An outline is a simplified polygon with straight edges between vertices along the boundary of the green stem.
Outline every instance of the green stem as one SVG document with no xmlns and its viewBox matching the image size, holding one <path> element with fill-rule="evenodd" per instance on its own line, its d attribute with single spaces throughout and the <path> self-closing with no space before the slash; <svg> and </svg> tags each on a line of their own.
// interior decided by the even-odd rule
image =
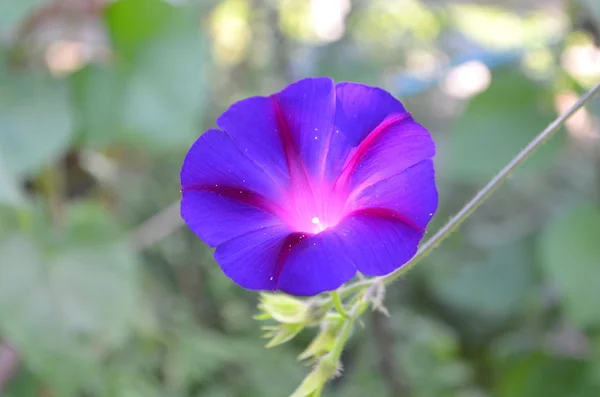
<svg viewBox="0 0 600 397">
<path fill-rule="evenodd" d="M 341 315 L 346 318 L 348 318 L 348 314 L 347 313 L 343 307 L 340 296 L 337 290 L 331 292 L 331 298 L 334 306 L 337 312 Z"/>
<path fill-rule="evenodd" d="M 319 385 L 312 394 L 311 397 L 321 397 L 322 392 L 325 384 L 324 383 L 320 385 Z"/>
<path fill-rule="evenodd" d="M 355 318 L 353 316 L 347 318 L 344 324 L 330 353 L 328 358 L 337 364 L 341 356 L 344 347 L 350 335 L 353 328 Z"/>
<path fill-rule="evenodd" d="M 454 231 L 502 185 L 516 169 L 520 166 L 538 149 L 550 138 L 554 135 L 567 120 L 597 94 L 600 90 L 600 83 L 588 92 L 575 104 L 565 113 L 561 115 L 554 121 L 523 149 L 497 174 L 492 178 L 489 183 L 474 196 L 455 216 L 421 247 L 415 256 L 403 266 L 392 273 L 383 277 L 383 281 L 386 285 L 399 277 L 404 273 L 411 268 L 434 249 Z"/>
<path fill-rule="evenodd" d="M 444 226 L 420 248 L 414 257 L 397 270 L 385 276 L 356 282 L 340 290 L 339 296 L 343 298 L 356 293 L 378 281 L 387 284 L 395 280 L 412 268 L 442 242 L 455 230 L 500 187 L 517 168 L 521 165 L 550 138 L 554 135 L 569 118 L 600 92 L 600 83 L 589 91 L 565 113 L 561 115 L 555 120 L 522 150 L 499 172 L 494 176 L 486 186 L 482 189 Z"/>
</svg>

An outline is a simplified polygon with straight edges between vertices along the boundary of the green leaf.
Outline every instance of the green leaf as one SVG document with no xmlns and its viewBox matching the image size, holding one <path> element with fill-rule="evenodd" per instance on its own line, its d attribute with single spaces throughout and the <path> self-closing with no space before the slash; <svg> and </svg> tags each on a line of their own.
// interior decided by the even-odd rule
<svg viewBox="0 0 600 397">
<path fill-rule="evenodd" d="M 137 317 L 138 289 L 137 262 L 135 254 L 115 230 L 114 221 L 110 223 L 108 214 L 97 206 L 86 204 L 69 209 L 67 219 L 67 230 L 65 239 L 44 240 L 41 244 L 33 237 L 22 234 L 12 234 L 0 246 L 0 333 L 13 343 L 24 356 L 26 361 L 34 370 L 67 390 L 95 376 L 96 365 L 102 353 L 121 345 L 130 334 Z M 36 228 L 44 236 L 53 234 L 48 225 L 37 223 Z M 52 366 L 47 363 L 60 360 L 61 366 Z"/>
<path fill-rule="evenodd" d="M 551 122 L 556 115 L 551 104 L 552 92 L 513 69 L 503 69 L 494 73 L 490 87 L 485 91 L 473 98 L 462 115 L 456 121 L 452 129 L 449 159 L 449 171 L 455 178 L 477 182 L 488 179 L 505 165 L 541 131 Z M 556 152 L 560 149 L 562 137 L 555 137 L 537 152 L 522 168 L 523 172 L 535 171 L 549 164 Z"/>
<path fill-rule="evenodd" d="M 126 80 L 126 76 L 116 68 L 91 64 L 80 70 L 72 76 L 74 106 L 77 112 L 77 128 L 80 134 L 80 138 L 86 145 L 94 147 L 103 147 L 115 141 L 124 131 L 122 111 L 124 104 L 124 96 Z"/>
<path fill-rule="evenodd" d="M 39 171 L 48 163 L 60 156 L 69 146 L 72 133 L 72 121 L 67 88 L 63 81 L 53 79 L 48 76 L 40 74 L 21 74 L 0 77 L 0 154 L 9 170 L 19 178 Z"/>
<path fill-rule="evenodd" d="M 199 134 L 198 126 L 201 112 L 205 104 L 204 57 L 207 50 L 197 33 L 197 28 L 179 30 L 158 40 L 140 56 L 139 61 L 132 73 L 125 96 L 125 125 L 137 133 L 136 138 L 141 138 L 140 143 L 149 142 L 161 148 L 192 144 Z"/>
<path fill-rule="evenodd" d="M 597 304 L 600 300 L 600 210 L 594 206 L 582 205 L 573 209 L 563 216 L 552 221 L 539 240 L 539 251 L 542 265 L 546 275 L 556 287 L 563 300 L 564 310 L 576 324 L 582 327 L 591 326 L 600 326 L 600 312 Z"/>
<path fill-rule="evenodd" d="M 528 252 L 523 244 L 512 244 L 496 248 L 490 252 L 483 253 L 479 258 L 459 258 L 449 263 L 447 259 L 438 266 L 432 266 L 429 270 L 429 281 L 434 293 L 443 302 L 465 313 L 473 314 L 492 320 L 501 320 L 523 308 L 523 303 L 533 284 L 532 256 Z"/>
<path fill-rule="evenodd" d="M 141 49 L 150 44 L 166 30 L 171 22 L 172 15 L 177 11 L 175 7 L 162 0 L 120 0 L 111 4 L 106 8 L 105 19 L 108 30 L 115 47 L 121 55 L 128 59 L 134 58 Z"/>
<path fill-rule="evenodd" d="M 494 395 L 500 397 L 511 397 L 515 396 L 524 397 L 594 397 L 599 395 L 600 388 L 591 381 L 586 363 L 581 361 L 555 358 L 539 353 L 535 353 L 518 359 L 510 360 L 500 372 L 496 388 L 498 389 Z"/>
<path fill-rule="evenodd" d="M 473 374 L 468 364 L 460 360 L 459 353 L 459 345 L 457 336 L 452 329 L 443 324 L 412 311 L 406 310 L 394 313 L 392 320 L 398 341 L 393 348 L 400 364 L 412 389 L 416 391 L 415 395 L 432 396 L 440 396 L 451 395 L 449 391 L 461 389 L 471 382 Z"/>
<path fill-rule="evenodd" d="M 7 389 L 4 392 L 3 397 L 21 397 L 36 396 L 38 387 L 37 380 L 34 374 L 26 368 L 22 368 L 14 374 L 13 378 L 9 381 Z"/>
<path fill-rule="evenodd" d="M 0 34 L 11 32 L 19 25 L 26 16 L 36 8 L 43 4 L 45 0 L 21 0 L 17 1 L 5 0 L 0 3 Z"/>
<path fill-rule="evenodd" d="M 0 154 L 0 205 L 8 205 L 15 206 L 22 205 L 24 199 L 22 194 L 17 180 L 8 169 L 5 164 Z"/>
<path fill-rule="evenodd" d="M 115 138 L 150 149 L 162 150 L 187 146 L 199 135 L 199 123 L 206 101 L 205 90 L 208 47 L 201 34 L 196 13 L 190 7 L 176 6 L 157 0 L 124 0 L 111 4 L 106 13 L 106 20 L 117 55 L 117 62 L 109 67 L 88 67 L 73 77 L 74 92 L 78 108 L 79 129 L 85 145 L 102 146 L 114 142 Z"/>
<path fill-rule="evenodd" d="M 44 337 L 50 344 L 53 339 L 67 335 L 97 334 L 111 342 L 121 340 L 134 313 L 136 297 L 135 274 L 135 262 L 131 254 L 120 244 L 99 246 L 97 250 L 87 249 L 74 250 L 60 255 L 52 260 L 44 259 L 34 244 L 25 237 L 16 235 L 7 240 L 0 249 L 3 260 L 0 266 L 1 285 L 0 300 L 0 315 L 6 332 L 12 336 L 11 340 L 21 340 L 28 333 L 36 333 L 40 328 L 46 331 Z"/>
</svg>

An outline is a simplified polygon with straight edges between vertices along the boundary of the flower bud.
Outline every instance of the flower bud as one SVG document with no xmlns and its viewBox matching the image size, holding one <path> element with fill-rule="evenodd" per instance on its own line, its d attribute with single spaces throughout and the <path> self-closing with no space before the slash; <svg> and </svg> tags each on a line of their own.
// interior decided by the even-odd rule
<svg viewBox="0 0 600 397">
<path fill-rule="evenodd" d="M 303 381 L 290 397 L 310 397 L 314 395 L 317 390 L 321 390 L 323 386 L 326 382 L 340 373 L 340 369 L 339 362 L 330 355 L 327 355 L 322 358 L 312 371 Z"/>
<path fill-rule="evenodd" d="M 298 357 L 299 360 L 316 359 L 325 354 L 331 351 L 336 341 L 338 335 L 343 325 L 345 319 L 339 313 L 329 313 L 321 326 L 321 329 L 319 333 L 310 344 Z"/>
<path fill-rule="evenodd" d="M 305 325 L 306 324 L 301 323 L 297 324 L 281 324 L 273 326 L 264 326 L 263 329 L 267 331 L 263 336 L 267 338 L 271 338 L 271 340 L 266 344 L 265 348 L 271 348 L 282 344 L 287 342 L 292 339 L 300 332 L 304 329 Z"/>
<path fill-rule="evenodd" d="M 255 317 L 255 319 L 260 320 L 272 319 L 280 323 L 287 324 L 306 324 L 310 319 L 310 307 L 308 303 L 302 300 L 283 294 L 276 294 L 262 293 L 258 308 L 263 312 Z"/>
</svg>

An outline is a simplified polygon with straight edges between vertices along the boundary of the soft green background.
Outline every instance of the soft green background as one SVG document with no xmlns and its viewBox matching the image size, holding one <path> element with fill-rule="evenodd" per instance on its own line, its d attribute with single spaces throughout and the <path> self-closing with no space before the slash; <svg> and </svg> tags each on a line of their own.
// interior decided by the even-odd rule
<svg viewBox="0 0 600 397">
<path fill-rule="evenodd" d="M 289 344 L 266 351 L 254 313 L 258 294 L 238 288 L 221 273 L 208 248 L 183 226 L 178 214 L 179 169 L 187 148 L 231 102 L 247 96 L 270 93 L 301 77 L 319 75 L 377 85 L 393 92 L 432 133 L 438 145 L 437 169 L 441 206 L 429 229 L 433 232 L 579 94 L 600 80 L 600 16 L 595 0 L 552 2 L 544 0 L 488 0 L 472 5 L 446 0 L 183 0 L 164 2 L 160 0 L 0 0 L 0 395 L 10 397 L 153 397 L 286 397 L 311 369 L 295 360 L 316 330 L 305 331 Z M 600 101 L 596 100 L 545 146 L 455 234 L 404 279 L 388 287 L 386 303 L 391 318 L 368 312 L 343 356 L 344 372 L 325 390 L 328 396 L 600 397 Z M 18 352 L 18 365 L 8 347 Z"/>
</svg>

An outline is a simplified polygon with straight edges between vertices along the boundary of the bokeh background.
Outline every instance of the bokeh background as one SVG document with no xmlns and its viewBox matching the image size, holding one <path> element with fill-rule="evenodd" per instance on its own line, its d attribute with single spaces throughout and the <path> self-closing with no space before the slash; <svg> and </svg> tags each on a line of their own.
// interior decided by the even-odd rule
<svg viewBox="0 0 600 397">
<path fill-rule="evenodd" d="M 308 330 L 286 345 L 266 351 L 258 322 L 253 320 L 258 294 L 238 288 L 221 273 L 208 248 L 183 226 L 178 214 L 180 164 L 188 147 L 235 99 L 274 92 L 298 78 L 319 75 L 381 86 L 400 98 L 419 121 L 431 131 L 438 145 L 437 170 L 441 206 L 429 229 L 434 232 L 530 140 L 600 78 L 600 2 L 596 0 L 281 0 L 53 0 L 0 0 L 0 395 L 8 397 L 153 397 L 281 397 L 289 394 L 311 369 L 295 359 L 316 333 Z M 344 372 L 327 387 L 326 396 L 600 397 L 600 100 L 595 101 L 578 114 L 457 232 L 405 278 L 388 287 L 386 303 L 392 317 L 368 312 L 343 356 Z"/>
</svg>

